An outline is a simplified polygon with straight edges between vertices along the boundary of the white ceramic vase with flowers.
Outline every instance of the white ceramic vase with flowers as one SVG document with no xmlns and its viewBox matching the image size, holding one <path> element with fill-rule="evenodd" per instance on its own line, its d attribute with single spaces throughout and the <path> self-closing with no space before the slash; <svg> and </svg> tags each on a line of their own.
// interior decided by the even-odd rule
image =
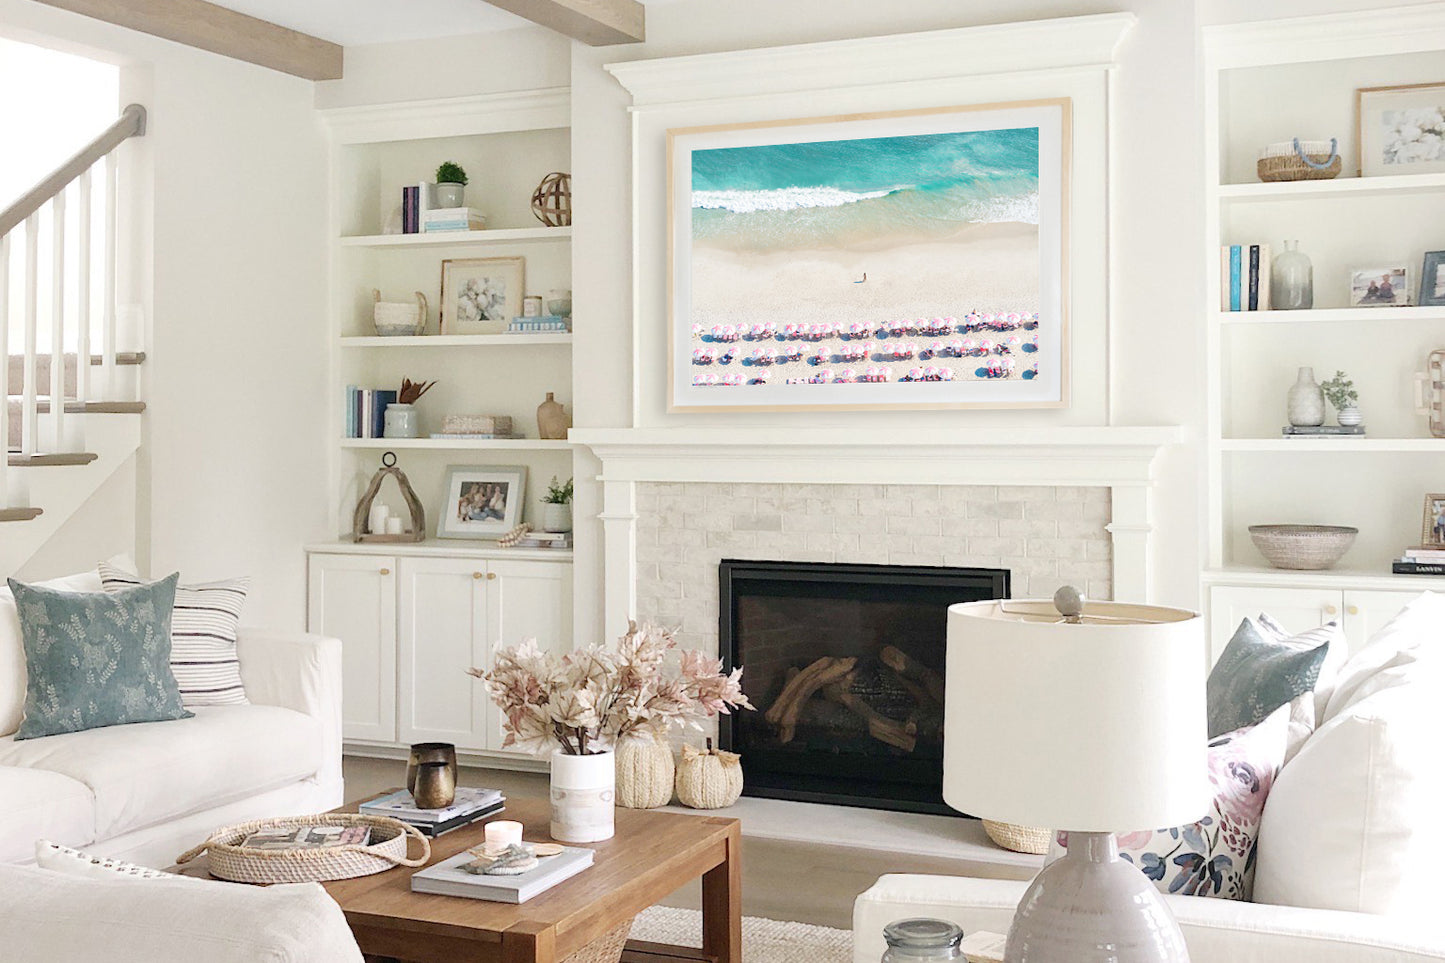
<svg viewBox="0 0 1445 963">
<path fill-rule="evenodd" d="M 472 668 L 469 673 L 484 680 L 489 695 L 504 713 L 504 748 L 516 747 L 551 757 L 551 835 L 561 842 L 585 843 L 612 837 L 615 796 L 615 747 L 628 738 L 645 735 L 660 740 L 676 725 L 702 729 L 702 721 L 737 708 L 753 708 L 741 690 L 741 667 L 724 674 L 721 661 L 694 650 L 679 650 L 670 631 L 632 623 L 613 649 L 596 644 L 560 656 L 540 649 L 534 639 L 499 652 L 490 671 Z"/>
</svg>

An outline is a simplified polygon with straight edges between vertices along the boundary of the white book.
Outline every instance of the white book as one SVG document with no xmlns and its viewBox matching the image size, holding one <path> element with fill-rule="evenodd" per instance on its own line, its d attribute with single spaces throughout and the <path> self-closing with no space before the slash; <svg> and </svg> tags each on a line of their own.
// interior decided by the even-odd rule
<svg viewBox="0 0 1445 963">
<path fill-rule="evenodd" d="M 440 823 L 492 805 L 502 800 L 502 793 L 496 789 L 457 787 L 453 805 L 439 809 L 424 809 L 417 807 L 411 794 L 403 789 L 361 804 L 358 809 L 363 814 L 387 816 L 412 823 Z"/>
<path fill-rule="evenodd" d="M 418 200 L 418 211 L 419 225 L 426 217 L 428 212 L 438 207 L 436 184 L 423 181 L 419 183 Z"/>
<path fill-rule="evenodd" d="M 427 210 L 423 217 L 423 221 L 450 221 L 485 220 L 485 215 L 477 209 L 466 207 L 456 208 L 435 208 Z"/>
<path fill-rule="evenodd" d="M 460 867 L 478 858 L 473 854 L 465 851 L 411 876 L 411 888 L 413 892 L 452 896 L 520 904 L 581 872 L 593 864 L 594 852 L 589 849 L 564 847 L 563 852 L 557 856 L 540 859 L 538 867 L 516 876 L 473 875 Z"/>
</svg>

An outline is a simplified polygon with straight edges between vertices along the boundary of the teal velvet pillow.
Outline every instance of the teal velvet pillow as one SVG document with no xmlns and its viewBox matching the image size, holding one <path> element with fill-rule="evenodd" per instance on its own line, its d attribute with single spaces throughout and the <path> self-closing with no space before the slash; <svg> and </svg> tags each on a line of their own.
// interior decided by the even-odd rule
<svg viewBox="0 0 1445 963">
<path fill-rule="evenodd" d="M 1254 620 L 1246 618 L 1240 625 L 1211 671 L 1207 681 L 1208 734 L 1211 739 L 1260 722 L 1281 706 L 1314 689 L 1331 647 L 1331 635 L 1339 630 L 1332 622 L 1325 633 L 1317 630 L 1292 639 L 1284 639 L 1266 631 Z"/>
<path fill-rule="evenodd" d="M 26 659 L 27 687 L 23 722 L 14 737 L 19 740 L 115 725 L 187 718 L 194 715 L 185 709 L 170 665 L 171 623 L 178 574 L 160 581 L 114 593 L 79 593 L 42 588 L 8 580 L 16 602 Z"/>
</svg>

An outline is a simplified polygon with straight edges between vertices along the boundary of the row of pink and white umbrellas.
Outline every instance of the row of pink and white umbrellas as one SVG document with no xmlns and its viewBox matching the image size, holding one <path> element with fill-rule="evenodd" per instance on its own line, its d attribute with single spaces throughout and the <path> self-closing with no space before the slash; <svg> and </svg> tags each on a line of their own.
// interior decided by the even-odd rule
<svg viewBox="0 0 1445 963">
<path fill-rule="evenodd" d="M 957 376 L 952 368 L 941 366 L 914 367 L 894 378 L 892 371 L 886 366 L 870 366 L 863 370 L 844 369 L 835 373 L 829 369 L 821 369 L 805 377 L 787 378 L 783 383 L 788 385 L 801 384 L 837 384 L 899 382 L 952 382 Z M 755 385 L 771 384 L 771 371 L 763 370 L 751 376 L 739 373 L 729 374 L 694 374 L 692 384 L 696 387 Z M 1014 359 L 1007 357 L 994 359 L 978 370 L 986 378 L 1006 378 L 1012 375 L 1016 367 Z M 1036 363 L 1027 370 L 1030 375 L 1037 375 L 1038 367 Z"/>
<path fill-rule="evenodd" d="M 691 325 L 691 336 L 719 342 L 733 342 L 741 340 L 822 340 L 828 338 L 902 337 L 908 335 L 941 336 L 957 332 L 966 334 L 984 330 L 997 332 L 1036 328 L 1039 324 L 1037 312 L 1010 312 L 998 314 L 971 312 L 960 322 L 954 317 L 937 317 L 930 319 L 902 319 L 875 324 L 863 322 L 850 323 L 785 324 L 781 326 L 771 322 L 755 324 L 717 324 L 706 328 L 700 324 Z"/>
<path fill-rule="evenodd" d="M 890 360 L 927 359 L 935 357 L 983 357 L 992 354 L 1007 355 L 1022 347 L 1024 342 L 1017 334 L 997 340 L 967 338 L 921 345 L 908 342 L 877 343 L 871 342 L 846 342 L 837 349 L 836 356 L 831 349 L 821 348 L 807 357 L 808 363 L 825 364 L 835 361 Z M 803 360 L 804 350 L 795 345 L 780 348 L 758 347 L 742 358 L 744 364 L 764 366 Z M 693 349 L 692 360 L 696 365 L 729 364 L 741 356 L 737 350 L 703 346 Z M 1038 347 L 1038 335 L 1034 334 L 1027 342 L 1034 348 Z"/>
</svg>

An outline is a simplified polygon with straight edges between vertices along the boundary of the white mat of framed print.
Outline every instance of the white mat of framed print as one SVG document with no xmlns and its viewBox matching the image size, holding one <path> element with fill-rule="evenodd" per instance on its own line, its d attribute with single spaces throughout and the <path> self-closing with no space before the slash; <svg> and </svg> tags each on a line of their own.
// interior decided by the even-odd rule
<svg viewBox="0 0 1445 963">
<path fill-rule="evenodd" d="M 1067 243 L 1071 101 L 1040 101 L 669 130 L 669 410 L 1065 407 L 1068 400 Z"/>
<path fill-rule="evenodd" d="M 527 466 L 450 466 L 447 470 L 444 501 L 438 514 L 437 538 L 500 538 L 521 522 L 527 474 Z"/>
</svg>

